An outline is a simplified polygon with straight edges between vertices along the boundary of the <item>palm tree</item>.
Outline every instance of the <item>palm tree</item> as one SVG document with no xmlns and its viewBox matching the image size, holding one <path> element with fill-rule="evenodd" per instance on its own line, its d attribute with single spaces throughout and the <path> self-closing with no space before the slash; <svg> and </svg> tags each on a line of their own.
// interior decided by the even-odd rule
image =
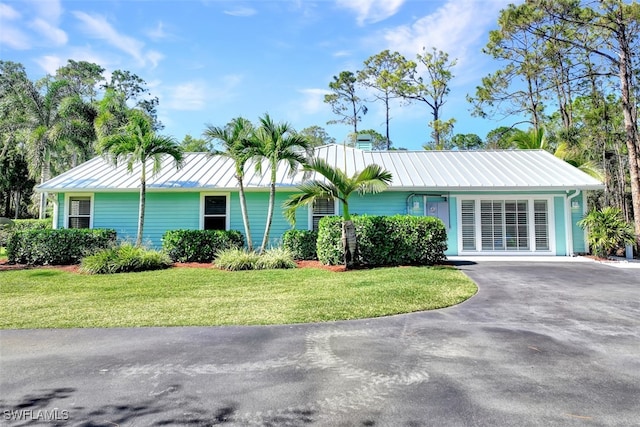
<svg viewBox="0 0 640 427">
<path fill-rule="evenodd" d="M 133 166 L 137 163 L 141 163 L 139 210 L 139 215 L 136 246 L 141 246 L 143 233 L 146 196 L 146 164 L 147 160 L 153 160 L 153 175 L 160 171 L 162 155 L 167 155 L 173 157 L 177 167 L 181 166 L 183 158 L 183 152 L 174 138 L 166 136 L 159 136 L 154 133 L 150 119 L 142 110 L 133 109 L 128 112 L 128 121 L 120 133 L 103 138 L 99 143 L 99 151 L 104 155 L 110 158 L 115 165 L 121 160 L 126 160 L 129 172 L 133 171 Z"/>
<path fill-rule="evenodd" d="M 212 155 L 219 155 L 227 157 L 234 161 L 235 171 L 235 176 L 239 185 L 240 205 L 244 226 L 248 250 L 251 251 L 253 247 L 245 195 L 244 186 L 245 165 L 256 153 L 255 144 L 250 138 L 253 127 L 249 120 L 240 117 L 233 120 L 224 128 L 207 125 L 203 135 L 208 142 L 215 141 L 219 141 L 222 150 L 212 150 Z"/>
<path fill-rule="evenodd" d="M 277 170 L 279 163 L 283 161 L 288 163 L 291 176 L 295 173 L 298 165 L 306 162 L 304 151 L 296 151 L 299 150 L 307 150 L 309 147 L 309 142 L 305 137 L 295 132 L 293 128 L 287 123 L 274 123 L 269 115 L 265 114 L 260 120 L 261 125 L 254 134 L 253 140 L 257 148 L 257 158 L 262 158 L 266 159 L 271 169 L 270 178 L 270 192 L 266 226 L 260 250 L 260 254 L 265 251 L 268 241 L 269 234 L 272 223 L 275 201 Z M 261 171 L 261 161 L 256 164 L 257 171 Z"/>
<path fill-rule="evenodd" d="M 544 136 L 544 131 L 543 127 L 538 129 L 533 129 L 527 132 L 518 129 L 512 137 L 511 142 L 519 149 L 545 149 L 547 144 L 546 138 Z"/>
<path fill-rule="evenodd" d="M 348 177 L 344 172 L 331 166 L 324 159 L 312 158 L 304 167 L 304 171 L 316 172 L 325 177 L 327 181 L 319 180 L 311 180 L 298 187 L 302 193 L 290 197 L 285 203 L 285 216 L 295 226 L 295 209 L 313 204 L 317 199 L 326 198 L 337 199 L 341 201 L 343 215 L 342 238 L 345 266 L 355 262 L 357 243 L 354 226 L 350 216 L 348 200 L 355 191 L 361 194 L 370 193 L 374 194 L 384 191 L 392 181 L 392 174 L 376 164 L 369 165 L 360 172 L 356 172 L 352 177 Z"/>
</svg>

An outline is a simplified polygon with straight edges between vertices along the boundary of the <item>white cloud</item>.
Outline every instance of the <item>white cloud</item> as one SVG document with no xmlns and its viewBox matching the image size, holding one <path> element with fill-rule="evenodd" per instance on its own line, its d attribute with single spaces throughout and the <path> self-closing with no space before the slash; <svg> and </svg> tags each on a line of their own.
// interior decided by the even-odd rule
<svg viewBox="0 0 640 427">
<path fill-rule="evenodd" d="M 247 17 L 252 16 L 257 14 L 257 10 L 247 7 L 237 7 L 237 8 L 230 10 L 225 10 L 224 13 L 231 16 L 242 17 Z"/>
<path fill-rule="evenodd" d="M 429 51 L 432 46 L 448 53 L 450 59 L 458 59 L 458 67 L 466 64 L 469 53 L 475 53 L 479 50 L 479 46 L 486 43 L 487 31 L 490 26 L 494 25 L 498 12 L 513 0 L 487 0 L 483 1 L 471 0 L 450 0 L 433 13 L 420 18 L 410 25 L 405 25 L 386 30 L 383 36 L 386 46 L 402 53 L 409 58 L 414 58 L 425 46 Z"/>
<path fill-rule="evenodd" d="M 301 103 L 301 108 L 305 114 L 313 114 L 324 111 L 327 107 L 327 104 L 324 103 L 324 96 L 330 92 L 326 89 L 310 88 L 308 89 L 302 89 L 297 92 L 301 93 L 303 96 Z"/>
<path fill-rule="evenodd" d="M 36 62 L 47 74 L 54 75 L 59 68 L 65 65 L 67 61 L 58 56 L 52 55 L 45 55 L 35 60 Z"/>
<path fill-rule="evenodd" d="M 199 81 L 193 81 L 180 84 L 174 87 L 169 89 L 168 99 L 165 105 L 168 109 L 179 110 L 193 111 L 202 110 L 206 105 L 206 94 L 207 90 L 206 83 Z"/>
<path fill-rule="evenodd" d="M 64 31 L 57 27 L 52 25 L 46 20 L 41 18 L 38 18 L 30 22 L 29 26 L 33 29 L 40 34 L 41 37 L 49 40 L 53 45 L 58 46 L 65 45 L 68 40 L 68 36 Z"/>
<path fill-rule="evenodd" d="M 60 0 L 32 0 L 28 3 L 31 3 L 38 17 L 43 19 L 52 23 L 54 22 L 57 23 L 63 12 L 62 6 Z"/>
<path fill-rule="evenodd" d="M 356 20 L 358 25 L 362 26 L 368 23 L 374 23 L 382 21 L 396 14 L 400 7 L 404 4 L 405 0 L 336 0 L 336 4 L 340 7 L 349 9 L 356 13 Z"/>
<path fill-rule="evenodd" d="M 335 52 L 334 52 L 332 56 L 337 58 L 342 57 L 347 57 L 352 55 L 351 51 L 345 50 L 340 50 Z"/>
<path fill-rule="evenodd" d="M 166 38 L 170 36 L 169 35 L 165 30 L 164 23 L 160 21 L 156 26 L 155 28 L 146 31 L 147 36 L 153 40 L 161 40 Z"/>
<path fill-rule="evenodd" d="M 103 40 L 112 46 L 126 53 L 135 59 L 139 65 L 146 65 L 149 61 L 154 68 L 163 57 L 163 55 L 154 51 L 144 52 L 144 43 L 132 37 L 121 34 L 102 16 L 96 15 L 90 15 L 84 12 L 74 10 L 73 14 L 83 25 L 84 31 L 95 38 Z"/>
<path fill-rule="evenodd" d="M 19 50 L 26 50 L 31 48 L 31 42 L 28 36 L 23 32 L 9 25 L 0 23 L 3 27 L 0 33 L 0 45 L 8 47 L 12 49 Z"/>
<path fill-rule="evenodd" d="M 10 6 L 2 3 L 0 3 L 0 19 L 3 20 L 16 20 L 20 18 L 21 17 L 20 13 Z"/>
</svg>

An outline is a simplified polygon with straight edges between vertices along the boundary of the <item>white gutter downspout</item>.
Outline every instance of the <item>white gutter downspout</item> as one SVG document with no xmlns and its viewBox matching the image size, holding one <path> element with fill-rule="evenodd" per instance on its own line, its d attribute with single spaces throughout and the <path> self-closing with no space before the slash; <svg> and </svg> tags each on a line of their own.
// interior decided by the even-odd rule
<svg viewBox="0 0 640 427">
<path fill-rule="evenodd" d="M 567 251 L 569 256 L 575 256 L 574 252 L 573 237 L 573 233 L 572 229 L 573 225 L 572 220 L 572 209 L 571 204 L 572 200 L 580 194 L 582 190 L 575 190 L 574 194 L 567 196 L 566 201 L 566 213 L 565 217 L 566 225 Z M 567 195 L 569 192 L 567 190 Z"/>
</svg>

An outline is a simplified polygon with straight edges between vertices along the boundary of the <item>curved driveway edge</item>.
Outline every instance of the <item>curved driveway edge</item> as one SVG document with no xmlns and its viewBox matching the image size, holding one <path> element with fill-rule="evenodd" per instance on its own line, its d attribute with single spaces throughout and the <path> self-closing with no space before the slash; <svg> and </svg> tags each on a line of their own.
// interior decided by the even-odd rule
<svg viewBox="0 0 640 427">
<path fill-rule="evenodd" d="M 6 330 L 0 332 L 0 425 L 147 426 L 221 425 L 240 426 L 572 426 L 636 426 L 640 415 L 640 277 L 637 270 L 618 269 L 595 263 L 557 262 L 484 262 L 460 263 L 459 268 L 478 284 L 480 293 L 463 304 L 445 309 L 377 319 L 320 324 L 254 327 L 219 327 L 59 330 Z"/>
</svg>

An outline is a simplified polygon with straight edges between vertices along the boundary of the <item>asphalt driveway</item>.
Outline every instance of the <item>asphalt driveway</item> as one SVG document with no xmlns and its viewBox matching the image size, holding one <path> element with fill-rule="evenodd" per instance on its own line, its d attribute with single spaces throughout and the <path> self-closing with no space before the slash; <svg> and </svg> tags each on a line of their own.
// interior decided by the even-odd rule
<svg viewBox="0 0 640 427">
<path fill-rule="evenodd" d="M 370 320 L 294 326 L 198 328 L 167 328 L 0 331 L 0 425 L 161 426 L 209 425 L 254 426 L 623 426 L 640 425 L 640 269 L 619 269 L 596 263 L 564 262 L 483 262 L 459 266 L 480 286 L 479 294 L 461 305 L 441 310 Z"/>
</svg>

